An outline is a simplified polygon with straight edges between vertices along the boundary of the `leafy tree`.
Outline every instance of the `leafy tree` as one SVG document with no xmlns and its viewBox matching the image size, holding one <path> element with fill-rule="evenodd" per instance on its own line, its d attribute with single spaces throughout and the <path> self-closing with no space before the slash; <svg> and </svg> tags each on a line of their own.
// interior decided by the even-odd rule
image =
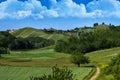
<svg viewBox="0 0 120 80">
<path fill-rule="evenodd" d="M 72 71 L 67 68 L 68 67 L 59 68 L 56 66 L 55 65 L 52 69 L 52 74 L 46 75 L 44 74 L 43 76 L 39 77 L 32 77 L 34 76 L 30 77 L 30 80 L 75 80 L 75 76 Z"/>
<path fill-rule="evenodd" d="M 9 46 L 9 48 L 13 50 L 22 49 L 29 49 L 33 48 L 33 44 L 29 42 L 29 41 L 22 38 L 18 38 L 14 40 Z"/>
<path fill-rule="evenodd" d="M 80 67 L 80 64 L 85 64 L 90 62 L 88 57 L 87 57 L 80 53 L 74 53 L 76 54 L 72 54 L 71 58 L 71 62 L 75 64 L 79 67 Z"/>
<path fill-rule="evenodd" d="M 1 59 L 1 54 L 8 54 L 9 52 L 9 51 L 8 47 L 11 42 L 14 41 L 15 37 L 7 32 L 5 31 L 0 31 L 0 57 Z"/>
<path fill-rule="evenodd" d="M 9 54 L 9 50 L 3 47 L 0 47 L 0 59 L 2 57 L 1 54 Z"/>
<path fill-rule="evenodd" d="M 54 40 L 50 39 L 46 39 L 41 37 L 28 37 L 24 39 L 27 40 L 32 43 L 33 43 L 35 49 L 36 48 L 40 48 L 52 45 L 54 44 Z"/>
<path fill-rule="evenodd" d="M 118 55 L 117 56 L 112 58 L 110 64 L 109 62 L 109 66 L 108 66 L 104 69 L 104 73 L 107 75 L 108 75 L 112 74 L 115 80 L 120 80 L 120 54 Z"/>
<path fill-rule="evenodd" d="M 66 42 L 62 40 L 58 40 L 55 46 L 55 51 L 60 52 L 66 52 L 68 45 L 67 47 L 67 42 Z"/>
<path fill-rule="evenodd" d="M 100 25 L 98 23 L 94 23 L 93 25 L 94 27 Z"/>
<path fill-rule="evenodd" d="M 8 48 L 9 44 L 13 41 L 14 41 L 15 37 L 7 32 L 5 31 L 1 31 L 0 34 L 0 47 Z"/>
</svg>

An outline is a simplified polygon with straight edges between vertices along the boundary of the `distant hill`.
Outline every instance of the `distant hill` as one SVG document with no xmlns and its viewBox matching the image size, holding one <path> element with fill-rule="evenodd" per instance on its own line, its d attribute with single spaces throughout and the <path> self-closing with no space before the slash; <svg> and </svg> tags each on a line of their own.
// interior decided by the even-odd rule
<svg viewBox="0 0 120 80">
<path fill-rule="evenodd" d="M 11 34 L 17 37 L 23 37 L 21 38 L 32 37 L 41 37 L 47 39 L 52 39 L 56 41 L 56 40 L 63 39 L 68 40 L 66 39 L 70 37 L 70 35 L 77 36 L 79 36 L 82 32 L 82 34 L 85 33 L 93 32 L 93 31 L 97 30 L 101 29 L 99 30 L 104 30 L 112 28 L 117 29 L 115 28 L 118 28 L 113 25 L 108 25 L 104 23 L 100 24 L 96 23 L 94 23 L 93 27 L 79 27 L 78 29 L 78 27 L 74 29 L 68 30 L 57 30 L 52 28 L 48 29 L 42 29 L 42 30 L 29 27 L 27 27 L 16 30 L 9 31 Z"/>
<path fill-rule="evenodd" d="M 64 33 L 47 33 L 43 30 L 39 30 L 34 28 L 27 27 L 25 28 L 19 29 L 12 32 L 10 33 L 13 35 L 17 37 L 23 37 L 21 38 L 32 37 L 42 37 L 48 39 L 52 39 L 56 41 L 57 40 L 62 39 L 66 39 L 70 36 L 68 35 L 67 35 Z"/>
</svg>

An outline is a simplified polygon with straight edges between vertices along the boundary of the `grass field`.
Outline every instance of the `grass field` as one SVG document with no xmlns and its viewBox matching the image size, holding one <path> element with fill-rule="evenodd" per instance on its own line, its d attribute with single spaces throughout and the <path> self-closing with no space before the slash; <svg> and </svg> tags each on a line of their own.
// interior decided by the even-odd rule
<svg viewBox="0 0 120 80">
<path fill-rule="evenodd" d="M 33 50 L 25 51 L 11 51 L 11 52 L 10 54 L 2 55 L 3 57 L 4 58 L 0 60 L 0 64 L 7 65 L 22 66 L 46 66 L 46 67 L 50 66 L 50 67 L 55 65 L 58 64 L 60 66 L 64 66 L 62 65 L 69 66 L 73 66 L 75 65 L 71 64 L 70 60 L 69 57 L 70 59 L 70 54 L 60 53 L 56 52 L 52 49 L 48 47 L 48 48 L 37 49 Z"/>
<path fill-rule="evenodd" d="M 72 55 L 68 54 L 55 52 L 52 47 L 49 47 L 45 48 L 39 49 L 24 51 L 11 51 L 11 53 L 10 54 L 2 55 L 3 58 L 0 61 L 0 65 L 3 65 L 1 66 L 0 67 L 0 79 L 5 80 L 28 80 L 29 78 L 29 76 L 39 76 L 44 74 L 48 74 L 51 73 L 51 67 L 56 65 L 56 63 L 59 67 L 62 66 L 67 66 L 72 70 L 75 75 L 76 73 L 76 78 L 78 78 L 78 80 L 83 80 L 83 78 L 84 78 L 91 72 L 92 68 L 90 67 L 80 67 L 82 68 L 75 67 L 75 65 L 70 62 L 70 56 Z"/>
<path fill-rule="evenodd" d="M 57 64 L 59 66 L 69 66 L 77 76 L 76 76 L 79 80 L 83 80 L 84 76 L 85 77 L 91 72 L 92 68 L 88 67 L 83 67 L 79 68 L 75 67 L 75 65 L 70 62 L 70 56 L 72 55 L 68 54 L 55 52 L 53 49 L 53 47 L 47 47 L 45 48 L 32 50 L 20 51 L 11 51 L 11 54 L 2 55 L 3 58 L 0 61 L 0 65 L 3 65 L 1 66 L 0 67 L 0 79 L 5 80 L 26 80 L 30 78 L 28 77 L 32 75 L 35 76 L 50 73 L 51 73 L 51 67 Z M 86 54 L 86 56 L 89 56 L 91 61 L 91 64 L 94 64 L 100 67 L 101 68 L 105 67 L 109 62 L 111 58 L 115 56 L 119 53 L 120 53 L 120 48 L 111 48 L 113 49 L 108 49 L 97 51 L 96 51 Z"/>
<path fill-rule="evenodd" d="M 5 80 L 29 80 L 29 77 L 32 76 L 40 76 L 44 74 L 50 74 L 52 71 L 50 67 L 18 67 L 4 66 L 0 66 L 0 79 Z M 82 67 L 84 68 L 73 67 L 71 68 L 70 69 L 74 72 L 72 73 L 76 74 L 76 78 L 79 80 L 83 80 L 83 78 L 91 72 L 92 68 L 86 68 Z"/>
</svg>

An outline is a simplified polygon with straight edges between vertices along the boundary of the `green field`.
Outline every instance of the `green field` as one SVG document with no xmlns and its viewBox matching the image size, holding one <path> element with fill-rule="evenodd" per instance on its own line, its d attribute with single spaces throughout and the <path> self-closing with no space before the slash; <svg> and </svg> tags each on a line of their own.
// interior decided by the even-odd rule
<svg viewBox="0 0 120 80">
<path fill-rule="evenodd" d="M 45 48 L 39 49 L 24 51 L 11 51 L 11 53 L 10 54 L 2 55 L 3 58 L 0 60 L 0 64 L 5 66 L 0 66 L 0 79 L 5 80 L 28 80 L 29 78 L 29 76 L 39 76 L 45 74 L 51 73 L 51 67 L 56 65 L 56 63 L 59 67 L 62 66 L 68 66 L 71 70 L 72 68 L 73 73 L 76 74 L 76 78 L 78 78 L 78 80 L 83 80 L 83 78 L 84 78 L 91 72 L 92 68 L 90 67 L 80 67 L 82 68 L 75 67 L 75 65 L 70 62 L 70 56 L 72 55 L 68 54 L 55 52 L 52 48 L 53 47 L 49 47 Z"/>
<path fill-rule="evenodd" d="M 70 62 L 70 54 L 60 53 L 54 51 L 53 47 L 46 47 L 46 48 L 30 50 L 22 51 L 11 51 L 11 53 L 10 54 L 2 55 L 3 58 L 0 61 L 0 65 L 3 65 L 1 66 L 0 67 L 0 79 L 5 80 L 29 80 L 29 76 L 33 75 L 34 76 L 39 76 L 44 74 L 48 74 L 51 73 L 51 67 L 57 64 L 59 67 L 62 66 L 67 66 L 75 73 L 78 80 L 83 80 L 84 76 L 85 77 L 91 72 L 92 68 L 90 67 L 83 67 L 79 68 L 75 67 L 75 65 Z M 94 64 L 100 67 L 101 68 L 107 65 L 112 57 L 116 56 L 119 52 L 120 54 L 120 49 L 119 47 L 117 48 L 108 49 L 97 51 L 96 51 L 86 54 L 86 56 L 89 56 L 91 61 L 91 64 Z"/>
<path fill-rule="evenodd" d="M 58 64 L 58 66 L 65 66 L 63 65 L 68 66 L 73 66 L 73 64 L 71 64 L 70 59 L 69 61 L 70 55 L 68 54 L 55 52 L 54 50 L 48 47 L 48 48 L 37 49 L 33 50 L 23 51 L 11 51 L 11 52 L 10 54 L 2 55 L 4 58 L 0 60 L 0 63 L 4 65 L 8 65 L 21 66 L 43 66 L 47 67 L 50 66 L 50 67 L 55 65 Z"/>
<path fill-rule="evenodd" d="M 29 80 L 29 77 L 32 76 L 42 76 L 44 74 L 50 74 L 52 71 L 50 67 L 18 67 L 4 66 L 0 66 L 0 79 L 5 80 Z M 76 73 L 76 78 L 79 80 L 83 80 L 83 78 L 91 72 L 92 68 L 82 68 L 72 67 L 74 68 L 70 68 L 74 73 L 75 75 Z"/>
</svg>

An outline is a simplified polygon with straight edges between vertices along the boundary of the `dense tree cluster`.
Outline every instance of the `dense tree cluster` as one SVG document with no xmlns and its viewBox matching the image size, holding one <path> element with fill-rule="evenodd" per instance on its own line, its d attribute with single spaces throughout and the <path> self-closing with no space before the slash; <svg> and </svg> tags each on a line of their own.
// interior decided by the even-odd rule
<svg viewBox="0 0 120 80">
<path fill-rule="evenodd" d="M 9 48 L 8 47 L 13 40 L 14 42 L 15 37 L 8 33 L 9 32 L 1 31 L 0 34 L 0 56 L 1 58 L 1 54 L 8 54 L 9 52 Z"/>
<path fill-rule="evenodd" d="M 110 64 L 109 62 L 109 66 L 108 66 L 104 69 L 104 73 L 107 75 L 108 75 L 112 74 L 114 78 L 114 80 L 120 80 L 120 54 L 118 55 L 117 56 L 112 58 Z"/>
<path fill-rule="evenodd" d="M 24 39 L 27 40 L 31 43 L 33 43 L 35 49 L 36 48 L 40 48 L 52 45 L 54 44 L 54 40 L 50 39 L 46 39 L 41 37 L 28 37 Z"/>
<path fill-rule="evenodd" d="M 13 41 L 9 46 L 9 48 L 13 50 L 22 49 L 28 49 L 37 48 L 41 48 L 52 45 L 55 43 L 53 42 L 55 41 L 46 39 L 39 37 L 29 37 L 25 38 L 18 38 Z"/>
<path fill-rule="evenodd" d="M 95 29 L 89 32 L 85 31 L 87 32 L 83 32 L 79 34 L 81 35 L 77 36 L 72 36 L 66 41 L 62 40 L 58 40 L 55 46 L 55 51 L 59 52 L 72 53 L 76 52 L 85 53 L 97 50 L 108 48 L 116 47 L 120 46 L 120 27 L 111 27 L 108 29 Z"/>
</svg>

